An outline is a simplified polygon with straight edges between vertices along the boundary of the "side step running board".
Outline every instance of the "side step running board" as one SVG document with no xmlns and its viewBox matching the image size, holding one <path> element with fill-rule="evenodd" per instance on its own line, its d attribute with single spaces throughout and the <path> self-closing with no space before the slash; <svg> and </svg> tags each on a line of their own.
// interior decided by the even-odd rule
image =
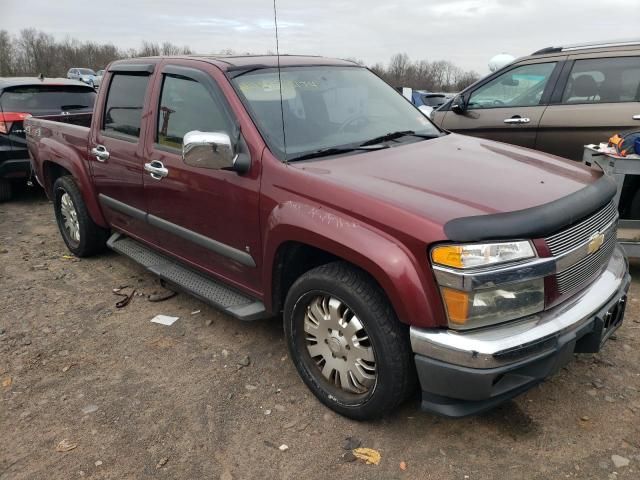
<svg viewBox="0 0 640 480">
<path fill-rule="evenodd" d="M 236 318 L 247 321 L 268 317 L 263 303 L 191 269 L 172 259 L 134 240 L 119 233 L 114 233 L 107 242 L 107 246 L 113 250 L 130 258 L 167 282 Z"/>
</svg>

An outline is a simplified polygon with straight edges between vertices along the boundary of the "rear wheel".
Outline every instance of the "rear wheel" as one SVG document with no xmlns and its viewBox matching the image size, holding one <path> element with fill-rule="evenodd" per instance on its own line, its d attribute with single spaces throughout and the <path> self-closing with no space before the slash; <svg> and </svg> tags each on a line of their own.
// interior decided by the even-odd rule
<svg viewBox="0 0 640 480">
<path fill-rule="evenodd" d="M 415 385 L 415 373 L 408 337 L 408 329 L 398 321 L 383 291 L 367 274 L 344 262 L 334 262 L 311 270 L 300 277 L 289 290 L 285 304 L 284 314 L 285 330 L 290 354 L 301 377 L 318 399 L 336 412 L 353 419 L 362 420 L 379 417 L 392 410 L 405 400 Z"/>
<path fill-rule="evenodd" d="M 71 176 L 64 176 L 57 179 L 54 184 L 54 207 L 57 223 L 62 236 L 69 250 L 75 255 L 81 257 L 90 256 L 104 250 L 109 231 L 99 226 L 91 219 L 81 194 L 75 182 Z"/>
<path fill-rule="evenodd" d="M 12 188 L 11 183 L 7 180 L 3 179 L 0 179 L 0 202 L 2 202 L 10 200 L 12 196 Z"/>
</svg>

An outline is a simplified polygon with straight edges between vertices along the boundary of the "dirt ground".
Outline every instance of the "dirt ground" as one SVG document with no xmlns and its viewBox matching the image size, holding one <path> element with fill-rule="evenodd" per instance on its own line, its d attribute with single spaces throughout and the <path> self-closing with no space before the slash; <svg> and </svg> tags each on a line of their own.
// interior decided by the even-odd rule
<svg viewBox="0 0 640 480">
<path fill-rule="evenodd" d="M 305 388 L 288 357 L 279 320 L 241 323 L 184 294 L 155 304 L 145 296 L 161 289 L 156 279 L 129 260 L 110 252 L 82 261 L 69 256 L 57 230 L 51 205 L 35 190 L 0 206 L 0 479 L 272 479 L 473 479 L 640 478 L 640 267 L 634 266 L 629 306 L 623 327 L 598 355 L 581 355 L 549 381 L 488 414 L 455 421 L 420 412 L 417 397 L 385 420 L 361 424 L 338 416 L 321 405 Z M 382 454 L 378 466 L 343 459 L 345 439 L 350 436 Z M 113 289 L 128 285 L 138 292 L 129 305 L 117 310 Z M 159 313 L 181 317 L 171 327 L 150 323 L 150 318 Z"/>
</svg>

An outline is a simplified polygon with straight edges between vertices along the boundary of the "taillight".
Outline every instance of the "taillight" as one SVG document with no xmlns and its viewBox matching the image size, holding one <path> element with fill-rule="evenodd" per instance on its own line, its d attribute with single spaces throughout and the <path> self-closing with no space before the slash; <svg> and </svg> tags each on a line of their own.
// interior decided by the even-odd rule
<svg viewBox="0 0 640 480">
<path fill-rule="evenodd" d="M 18 121 L 22 121 L 32 115 L 28 113 L 16 112 L 0 112 L 0 133 L 8 134 L 10 131 L 13 123 Z"/>
</svg>

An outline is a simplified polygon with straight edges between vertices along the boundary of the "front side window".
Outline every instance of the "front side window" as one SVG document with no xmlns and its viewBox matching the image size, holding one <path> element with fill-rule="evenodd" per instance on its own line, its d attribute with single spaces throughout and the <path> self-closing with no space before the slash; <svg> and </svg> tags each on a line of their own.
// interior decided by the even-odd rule
<svg viewBox="0 0 640 480">
<path fill-rule="evenodd" d="M 316 151 L 359 144 L 392 132 L 408 131 L 427 136 L 437 136 L 440 132 L 424 115 L 387 84 L 367 69 L 355 67 L 318 66 L 314 67 L 289 67 L 281 69 L 281 90 L 277 68 L 266 68 L 248 72 L 234 78 L 233 83 L 273 153 L 282 159 L 291 159 Z M 411 137 L 413 142 L 418 137 Z"/>
<path fill-rule="evenodd" d="M 106 132 L 113 132 L 127 135 L 138 138 L 140 134 L 142 113 L 147 86 L 149 82 L 149 75 L 144 75 L 122 74 L 116 73 L 111 80 L 104 113 L 103 124 L 103 130 Z"/>
<path fill-rule="evenodd" d="M 640 57 L 620 57 L 616 58 L 601 58 L 578 60 L 574 63 L 563 94 L 562 103 L 569 104 L 635 102 L 640 101 Z"/>
<path fill-rule="evenodd" d="M 156 135 L 156 142 L 161 145 L 181 149 L 183 142 L 183 137 L 187 132 L 197 130 L 203 132 L 225 132 L 230 134 L 231 126 L 223 108 L 214 99 L 202 84 L 189 78 L 175 75 L 165 75 L 160 102 Z"/>
<path fill-rule="evenodd" d="M 500 75 L 478 88 L 471 95 L 466 109 L 480 109 L 506 107 L 526 107 L 539 105 L 545 88 L 557 63 L 541 63 L 525 65 L 512 69 Z"/>
</svg>

